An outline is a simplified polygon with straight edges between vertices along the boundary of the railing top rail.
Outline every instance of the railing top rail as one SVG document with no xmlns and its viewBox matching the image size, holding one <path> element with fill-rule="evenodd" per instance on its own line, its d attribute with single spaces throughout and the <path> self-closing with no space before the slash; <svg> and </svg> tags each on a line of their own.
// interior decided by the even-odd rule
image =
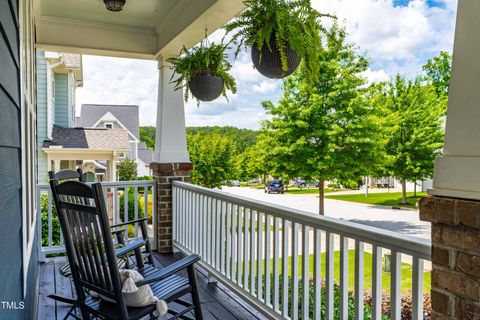
<svg viewBox="0 0 480 320">
<path fill-rule="evenodd" d="M 118 187 L 139 186 L 154 186 L 156 181 L 152 180 L 135 180 L 133 181 L 121 181 L 105 182 L 101 182 L 102 186 L 107 187 Z M 37 184 L 37 188 L 40 190 L 46 190 L 50 188 L 49 184 L 45 183 L 46 184 Z M 86 184 L 91 184 L 90 182 Z"/>
<path fill-rule="evenodd" d="M 297 209 L 274 205 L 264 202 L 226 193 L 218 190 L 214 190 L 179 181 L 173 181 L 174 186 L 216 198 L 231 203 L 246 207 L 253 210 L 258 211 L 295 222 L 341 235 L 402 253 L 414 256 L 422 259 L 431 260 L 431 242 L 427 240 L 374 227 L 334 218 L 314 214 Z"/>
</svg>

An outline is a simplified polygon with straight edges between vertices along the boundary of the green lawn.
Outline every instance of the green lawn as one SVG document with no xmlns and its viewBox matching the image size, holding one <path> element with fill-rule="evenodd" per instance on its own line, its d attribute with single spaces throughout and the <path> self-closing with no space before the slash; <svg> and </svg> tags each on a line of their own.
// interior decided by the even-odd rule
<svg viewBox="0 0 480 320">
<path fill-rule="evenodd" d="M 417 208 L 416 204 L 419 200 L 419 198 L 413 198 L 413 193 L 410 192 L 406 195 L 410 198 L 407 198 L 409 205 L 400 205 L 402 198 L 402 194 L 398 192 L 388 192 L 384 193 L 370 193 L 367 198 L 364 194 L 335 195 L 327 195 L 326 198 L 337 200 L 347 201 L 361 203 L 376 205 L 393 206 L 397 206 L 413 208 Z M 428 195 L 424 192 L 417 192 L 417 196 L 425 196 Z"/>
<path fill-rule="evenodd" d="M 372 254 L 365 252 L 364 255 L 364 290 L 369 291 L 372 287 Z M 412 289 L 412 265 L 406 263 L 402 263 L 401 280 L 402 292 L 405 293 Z M 354 287 L 355 273 L 355 250 L 349 250 L 348 267 L 348 280 L 350 291 L 353 291 Z M 334 251 L 334 276 L 335 282 L 339 283 L 340 279 L 340 251 Z M 385 292 L 390 292 L 390 273 L 382 271 L 382 287 Z M 424 292 L 426 293 L 430 292 L 431 274 L 429 271 L 424 273 Z M 323 251 L 321 259 L 321 275 L 322 279 L 326 279 L 326 253 Z M 309 257 L 309 270 L 310 278 L 313 279 L 314 257 L 312 253 Z M 299 279 L 301 278 L 302 270 L 302 256 L 299 256 Z M 291 256 L 289 259 L 289 275 L 291 275 Z M 281 260 L 279 261 L 280 273 L 282 273 L 282 269 Z M 273 258 L 271 264 L 271 273 L 273 273 Z"/>
<path fill-rule="evenodd" d="M 290 187 L 284 192 L 291 194 L 318 194 L 319 192 L 318 188 L 302 188 Z M 325 193 L 332 193 L 340 190 L 337 189 L 329 188 L 325 188 Z"/>
</svg>

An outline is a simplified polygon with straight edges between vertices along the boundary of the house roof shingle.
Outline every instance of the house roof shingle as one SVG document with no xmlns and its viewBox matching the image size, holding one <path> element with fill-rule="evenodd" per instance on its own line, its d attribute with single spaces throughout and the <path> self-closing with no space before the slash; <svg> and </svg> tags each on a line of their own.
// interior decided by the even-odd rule
<svg viewBox="0 0 480 320">
<path fill-rule="evenodd" d="M 138 105 L 111 105 L 89 104 L 83 104 L 81 108 L 81 114 L 77 121 L 76 125 L 80 127 L 91 127 L 107 113 L 109 112 L 112 114 L 138 139 L 140 138 L 139 129 L 139 114 Z"/>
<path fill-rule="evenodd" d="M 43 146 L 44 148 L 48 148 L 51 146 L 61 146 L 64 148 L 73 148 L 97 150 L 110 150 L 114 151 L 119 150 L 129 150 L 129 144 L 128 131 L 124 129 L 87 128 L 65 128 L 55 125 L 52 134 L 52 140 L 45 140 Z"/>
<path fill-rule="evenodd" d="M 153 150 L 147 147 L 145 142 L 141 141 L 138 145 L 138 156 L 146 165 L 150 165 L 150 164 L 153 160 Z"/>
</svg>

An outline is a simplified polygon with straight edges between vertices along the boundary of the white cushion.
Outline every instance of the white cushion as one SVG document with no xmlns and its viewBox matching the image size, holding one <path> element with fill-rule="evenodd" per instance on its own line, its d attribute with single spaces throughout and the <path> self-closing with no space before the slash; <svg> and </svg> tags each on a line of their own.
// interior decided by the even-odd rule
<svg viewBox="0 0 480 320">
<path fill-rule="evenodd" d="M 142 275 L 138 271 L 129 269 L 119 269 L 122 286 L 122 295 L 127 306 L 134 307 L 142 307 L 153 304 L 156 304 L 156 309 L 155 316 L 159 317 L 167 313 L 168 307 L 166 302 L 155 297 L 152 290 L 149 285 L 144 285 L 137 288 L 136 282 L 144 279 Z M 95 292 L 91 291 L 90 293 L 92 297 L 99 297 L 110 302 L 116 302 Z"/>
</svg>

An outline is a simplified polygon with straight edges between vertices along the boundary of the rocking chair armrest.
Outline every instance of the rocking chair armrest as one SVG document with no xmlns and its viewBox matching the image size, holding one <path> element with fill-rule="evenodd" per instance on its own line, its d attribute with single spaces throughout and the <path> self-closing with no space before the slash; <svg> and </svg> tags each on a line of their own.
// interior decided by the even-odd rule
<svg viewBox="0 0 480 320">
<path fill-rule="evenodd" d="M 125 232 L 126 230 L 125 228 L 121 228 L 121 229 L 112 230 L 111 233 L 111 234 L 116 236 Z"/>
<path fill-rule="evenodd" d="M 153 276 L 146 278 L 143 280 L 136 282 L 136 286 L 141 286 L 157 282 L 169 277 L 178 272 L 184 269 L 192 266 L 201 259 L 198 255 L 194 254 L 186 257 L 176 262 L 169 265 L 153 275 Z"/>
<path fill-rule="evenodd" d="M 142 218 L 125 222 L 124 223 L 120 223 L 113 225 L 109 226 L 112 228 L 115 228 L 132 224 L 139 223 L 143 223 L 144 221 L 148 221 L 148 217 L 144 217 L 146 218 Z"/>
<path fill-rule="evenodd" d="M 140 248 L 145 245 L 145 241 L 142 239 L 137 239 L 133 241 L 128 243 L 124 246 L 115 250 L 115 255 L 118 257 L 124 256 L 137 249 Z"/>
</svg>

